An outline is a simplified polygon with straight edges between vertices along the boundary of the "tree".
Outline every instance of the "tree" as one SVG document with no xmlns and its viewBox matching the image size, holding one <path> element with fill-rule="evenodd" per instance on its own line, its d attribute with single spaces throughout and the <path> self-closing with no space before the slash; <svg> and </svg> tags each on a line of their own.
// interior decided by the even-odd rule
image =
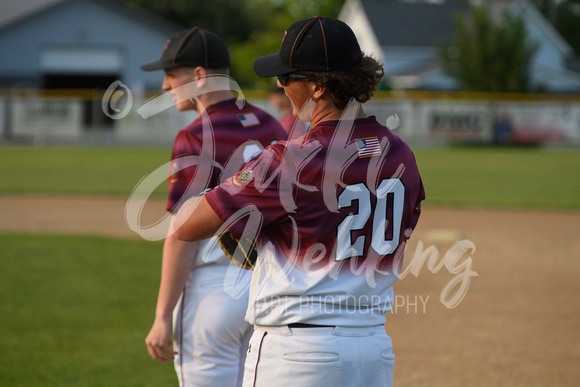
<svg viewBox="0 0 580 387">
<path fill-rule="evenodd" d="M 487 9 L 483 7 L 473 7 L 470 18 L 465 18 L 456 14 L 455 20 L 456 32 L 452 46 L 448 47 L 443 45 L 439 45 L 439 56 L 444 72 L 457 80 L 462 90 L 469 91 L 494 92 L 521 92 L 530 91 L 530 69 L 532 57 L 537 49 L 537 44 L 528 40 L 524 22 L 521 18 L 506 13 L 500 23 L 494 24 Z"/>
<path fill-rule="evenodd" d="M 533 0 L 534 3 L 540 11 L 552 24 L 561 35 L 570 45 L 573 49 L 576 55 L 580 57 L 580 0 L 562 0 L 558 2 L 551 0 Z"/>
<path fill-rule="evenodd" d="M 275 83 L 272 79 L 264 79 L 257 77 L 253 71 L 253 63 L 255 59 L 261 56 L 279 51 L 285 29 L 295 21 L 317 15 L 332 17 L 336 18 L 343 4 L 343 0 L 321 0 L 317 1 L 307 0 L 247 0 L 245 9 L 252 15 L 253 21 L 252 32 L 246 41 L 232 45 L 232 73 L 235 74 L 234 78 L 243 86 L 261 89 L 270 89 Z"/>
<path fill-rule="evenodd" d="M 547 19 L 551 19 L 556 8 L 557 8 L 557 4 L 556 1 L 552 0 L 532 0 L 532 2 L 538 9 Z"/>
<path fill-rule="evenodd" d="M 253 61 L 260 56 L 275 52 L 279 49 L 284 30 L 295 21 L 317 15 L 333 17 L 337 16 L 345 0 L 214 0 L 210 1 L 202 0 L 124 0 L 130 5 L 141 8 L 156 14 L 187 28 L 197 26 L 208 29 L 217 34 L 225 41 L 229 48 L 232 64 L 232 77 L 243 87 L 256 87 L 264 89 L 270 87 L 273 80 L 265 80 L 257 77 L 253 71 Z"/>
<path fill-rule="evenodd" d="M 154 0 L 125 0 L 129 5 L 144 9 L 182 26 L 185 28 L 191 28 L 197 26 L 208 29 L 217 34 L 229 44 L 246 40 L 252 31 L 252 20 L 245 7 L 245 2 L 241 0 L 214 0 L 210 1 L 202 0 L 170 0 L 166 1 Z"/>
</svg>

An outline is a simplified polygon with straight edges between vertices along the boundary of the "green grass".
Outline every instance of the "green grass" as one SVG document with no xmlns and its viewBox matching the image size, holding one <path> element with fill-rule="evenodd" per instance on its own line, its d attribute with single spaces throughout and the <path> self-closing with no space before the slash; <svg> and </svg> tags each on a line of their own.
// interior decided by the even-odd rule
<svg viewBox="0 0 580 387">
<path fill-rule="evenodd" d="M 22 234 L 0 234 L 0 316 L 0 386 L 158 386 L 177 385 L 172 363 L 159 363 L 150 358 L 143 342 L 153 321 L 159 275 L 161 244 L 137 240 L 126 240 L 102 237 Z"/>
<path fill-rule="evenodd" d="M 575 210 L 580 209 L 580 201 L 576 200 L 580 193 L 580 150 L 529 148 L 450 147 L 446 148 L 417 148 L 415 152 L 426 189 L 427 197 L 426 205 L 441 205 L 473 207 L 525 208 Z M 0 195 L 113 196 L 127 198 L 141 178 L 168 162 L 171 150 L 164 148 L 98 148 L 94 147 L 78 148 L 50 148 L 0 147 Z M 166 197 L 168 183 L 162 182 L 154 193 L 156 197 Z"/>
<path fill-rule="evenodd" d="M 90 147 L 0 147 L 0 194 L 70 196 L 107 196 L 128 197 L 141 178 L 168 162 L 171 154 L 171 148 L 112 148 Z M 168 189 L 165 181 L 154 194 L 165 198 Z"/>
<path fill-rule="evenodd" d="M 537 148 L 492 148 L 470 147 L 453 147 L 441 149 L 416 149 L 415 153 L 425 187 L 427 197 L 426 204 L 471 207 L 576 210 L 580 209 L 580 150 L 564 150 Z"/>
</svg>

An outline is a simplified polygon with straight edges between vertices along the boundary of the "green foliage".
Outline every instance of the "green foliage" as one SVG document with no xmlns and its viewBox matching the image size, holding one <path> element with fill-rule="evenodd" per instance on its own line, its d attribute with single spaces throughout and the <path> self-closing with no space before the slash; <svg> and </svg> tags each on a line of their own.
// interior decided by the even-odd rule
<svg viewBox="0 0 580 387">
<path fill-rule="evenodd" d="M 0 363 L 0 386 L 168 386 L 177 384 L 172 364 L 162 364 L 150 359 L 143 341 L 152 323 L 159 278 L 159 268 L 162 243 L 87 236 L 18 234 L 0 234 L 0 243 L 2 247 L 0 279 Z"/>
<path fill-rule="evenodd" d="M 189 0 L 173 0 L 169 1 L 149 0 L 124 0 L 129 4 L 147 10 L 188 28 L 194 26 L 206 28 L 216 33 L 228 44 L 232 63 L 231 75 L 243 88 L 269 89 L 272 85 L 272 79 L 260 79 L 253 73 L 253 63 L 256 58 L 278 51 L 285 29 L 294 22 L 301 19 L 317 15 L 333 17 L 337 17 L 345 0 L 322 0 L 318 1 L 306 0 L 216 0 L 211 1 Z"/>
<path fill-rule="evenodd" d="M 580 0 L 567 0 L 569 1 L 564 1 L 559 4 L 555 12 L 553 19 L 553 23 L 560 34 L 564 37 L 574 50 L 576 55 L 580 57 Z"/>
<path fill-rule="evenodd" d="M 262 79 L 256 76 L 253 70 L 253 63 L 258 57 L 279 51 L 283 35 L 286 28 L 296 21 L 302 19 L 317 15 L 332 17 L 337 17 L 344 1 L 330 0 L 313 1 L 307 0 L 280 0 L 276 1 L 266 0 L 251 0 L 246 3 L 247 11 L 252 15 L 253 23 L 252 33 L 246 41 L 232 45 L 232 73 L 235 79 L 244 87 L 266 90 L 270 89 L 274 84 L 273 79 Z"/>
<path fill-rule="evenodd" d="M 522 19 L 506 13 L 502 22 L 498 24 L 494 24 L 487 9 L 483 7 L 473 7 L 470 20 L 456 14 L 455 23 L 457 31 L 452 47 L 439 46 L 439 54 L 444 72 L 457 80 L 464 91 L 492 92 L 521 92 L 530 91 L 530 70 L 531 60 L 537 48 L 537 44 L 528 40 L 524 23 Z"/>
<path fill-rule="evenodd" d="M 173 0 L 169 1 L 149 0 L 124 0 L 130 5 L 144 9 L 148 11 L 180 25 L 185 29 L 197 26 L 208 29 L 222 37 L 227 43 L 231 43 L 246 40 L 252 30 L 252 16 L 247 12 L 244 1 L 238 0 L 214 0 L 210 1 L 198 0 Z"/>
<path fill-rule="evenodd" d="M 580 57 L 580 0 L 562 0 L 558 1 L 550 0 L 532 0 L 533 2 L 544 16 L 548 19 L 565 40 L 571 45 L 574 50 L 576 55 Z"/>
</svg>

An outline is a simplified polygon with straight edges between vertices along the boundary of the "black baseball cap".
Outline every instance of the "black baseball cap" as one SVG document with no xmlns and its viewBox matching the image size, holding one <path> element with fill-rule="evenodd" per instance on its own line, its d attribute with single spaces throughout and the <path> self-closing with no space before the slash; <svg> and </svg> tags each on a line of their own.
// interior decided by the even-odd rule
<svg viewBox="0 0 580 387">
<path fill-rule="evenodd" d="M 272 54 L 258 58 L 254 63 L 254 72 L 261 77 L 272 77 L 299 71 L 327 72 L 349 68 L 359 63 L 363 56 L 359 45 L 354 33 L 348 25 L 338 19 L 316 16 L 311 18 L 300 20 L 291 25 L 285 32 L 279 53 Z"/>
<path fill-rule="evenodd" d="M 196 27 L 179 32 L 172 36 L 166 43 L 163 49 L 160 60 L 140 66 L 142 70 L 146 71 L 161 70 L 178 67 L 194 67 L 201 66 L 208 69 L 225 68 L 230 68 L 230 60 L 227 48 L 224 42 L 215 34 L 207 30 Z"/>
</svg>

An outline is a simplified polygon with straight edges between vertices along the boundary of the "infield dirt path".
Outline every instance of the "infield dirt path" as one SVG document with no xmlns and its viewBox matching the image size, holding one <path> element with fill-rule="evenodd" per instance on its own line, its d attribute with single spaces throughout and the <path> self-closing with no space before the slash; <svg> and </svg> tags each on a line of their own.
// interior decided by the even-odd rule
<svg viewBox="0 0 580 387">
<path fill-rule="evenodd" d="M 577 386 L 580 379 L 580 252 L 580 213 L 504 211 L 434 208 L 426 207 L 408 247 L 403 268 L 404 276 L 395 287 L 394 311 L 387 318 L 387 331 L 392 336 L 396 355 L 395 386 Z M 117 199 L 0 197 L 0 231 L 14 231 L 91 233 L 134 238 L 138 236 L 127 227 L 124 218 L 125 200 Z M 147 204 L 143 218 L 144 225 L 152 223 L 163 214 L 163 200 L 153 200 Z M 452 308 L 450 304 L 455 298 L 460 302 Z M 457 284 L 447 292 L 452 280 Z"/>
</svg>

